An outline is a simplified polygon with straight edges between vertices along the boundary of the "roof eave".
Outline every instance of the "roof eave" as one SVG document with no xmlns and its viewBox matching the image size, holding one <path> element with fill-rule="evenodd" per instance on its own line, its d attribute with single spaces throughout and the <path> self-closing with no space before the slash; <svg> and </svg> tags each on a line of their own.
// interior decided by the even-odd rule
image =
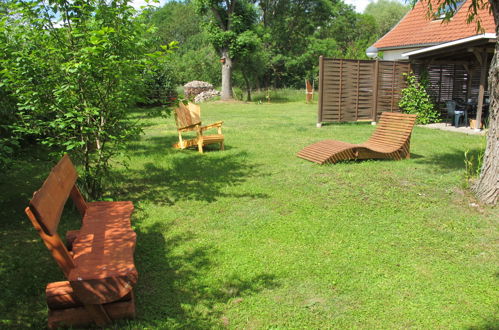
<svg viewBox="0 0 499 330">
<path fill-rule="evenodd" d="M 484 40 L 488 39 L 493 40 L 497 40 L 497 37 L 495 33 L 485 33 L 483 34 L 477 35 L 465 38 L 452 41 L 446 42 L 416 50 L 408 52 L 402 54 L 403 57 L 408 58 L 412 56 L 418 55 L 439 50 L 450 47 L 462 45 L 468 43 L 479 40 Z"/>
<path fill-rule="evenodd" d="M 378 50 L 380 51 L 393 50 L 411 48 L 419 48 L 428 47 L 440 44 L 435 42 L 436 43 L 427 43 L 413 44 L 403 45 L 391 46 L 379 47 Z"/>
</svg>

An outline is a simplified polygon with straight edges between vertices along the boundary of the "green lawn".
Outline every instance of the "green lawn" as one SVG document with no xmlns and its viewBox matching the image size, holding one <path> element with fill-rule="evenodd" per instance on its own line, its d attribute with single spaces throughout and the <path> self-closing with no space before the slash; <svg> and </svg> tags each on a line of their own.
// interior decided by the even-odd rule
<svg viewBox="0 0 499 330">
<path fill-rule="evenodd" d="M 411 141 L 411 160 L 347 162 L 334 165 L 320 166 L 294 156 L 302 147 L 322 139 L 336 139 L 359 143 L 368 138 L 375 127 L 368 124 L 338 124 L 315 128 L 317 106 L 295 102 L 274 104 L 213 103 L 202 105 L 204 122 L 225 120 L 226 152 L 213 145 L 207 153 L 173 150 L 170 145 L 178 139 L 172 119 L 148 118 L 138 111 L 136 115 L 146 122 L 145 135 L 128 146 L 129 168 L 116 168 L 117 184 L 108 192 L 109 198 L 133 200 L 137 208 L 132 221 L 139 237 L 135 258 L 140 275 L 136 290 L 138 320 L 119 322 L 119 328 L 252 328 L 256 329 L 325 328 L 498 328 L 499 292 L 498 223 L 499 209 L 480 206 L 464 188 L 464 151 L 468 149 L 475 152 L 485 144 L 483 138 L 416 127 Z M 35 155 L 13 168 L 0 183 L 0 232 L 2 243 L 0 254 L 0 326 L 43 327 L 46 321 L 44 285 L 64 278 L 23 213 L 23 209 L 32 192 L 41 184 L 51 165 Z M 67 230 L 74 222 L 74 213 L 65 216 Z"/>
</svg>

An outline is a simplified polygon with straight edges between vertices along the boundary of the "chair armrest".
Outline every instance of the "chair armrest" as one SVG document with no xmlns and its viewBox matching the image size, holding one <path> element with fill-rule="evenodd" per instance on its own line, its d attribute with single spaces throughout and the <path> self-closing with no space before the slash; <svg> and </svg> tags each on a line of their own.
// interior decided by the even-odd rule
<svg viewBox="0 0 499 330">
<path fill-rule="evenodd" d="M 195 129 L 197 132 L 199 125 L 200 127 L 199 123 L 195 124 L 194 124 L 184 127 L 176 129 L 180 132 L 194 131 Z"/>
<path fill-rule="evenodd" d="M 202 131 L 212 128 L 222 127 L 221 126 L 223 125 L 223 121 L 218 121 L 218 122 L 208 125 L 205 126 L 201 126 L 200 129 Z"/>
</svg>

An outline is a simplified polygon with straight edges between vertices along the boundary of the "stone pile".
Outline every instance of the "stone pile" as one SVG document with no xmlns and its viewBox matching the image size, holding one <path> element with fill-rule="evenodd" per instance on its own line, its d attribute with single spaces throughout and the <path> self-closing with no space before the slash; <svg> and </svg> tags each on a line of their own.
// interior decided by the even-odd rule
<svg viewBox="0 0 499 330">
<path fill-rule="evenodd" d="M 213 85 L 207 82 L 199 81 L 195 80 L 188 83 L 184 85 L 184 94 L 186 98 L 192 98 L 201 93 L 207 91 L 213 90 Z"/>
<path fill-rule="evenodd" d="M 213 89 L 211 90 L 202 92 L 195 97 L 194 100 L 195 103 L 201 103 L 209 100 L 216 96 L 220 96 L 221 95 L 220 92 Z"/>
</svg>

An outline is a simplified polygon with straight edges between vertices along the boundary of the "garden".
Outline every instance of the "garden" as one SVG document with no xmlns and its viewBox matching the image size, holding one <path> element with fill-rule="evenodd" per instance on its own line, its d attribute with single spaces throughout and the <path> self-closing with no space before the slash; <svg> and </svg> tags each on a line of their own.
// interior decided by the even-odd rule
<svg viewBox="0 0 499 330">
<path fill-rule="evenodd" d="M 497 246 L 499 209 L 482 200 L 473 188 L 494 180 L 494 140 L 484 136 L 432 130 L 413 124 L 415 119 L 439 120 L 424 85 L 414 80 L 402 97 L 408 114 L 390 113 L 395 131 L 387 131 L 384 123 L 357 122 L 327 123 L 317 128 L 317 100 L 307 101 L 303 83 L 318 87 L 318 56 L 365 59 L 364 49 L 382 35 L 410 9 L 407 5 L 379 0 L 361 14 L 341 1 L 171 1 L 158 8 L 148 5 L 138 11 L 126 2 L 74 1 L 27 2 L 14 0 L 0 2 L 0 213 L 0 283 L 0 328 L 38 328 L 89 325 L 121 329 L 292 328 L 496 328 L 498 323 Z M 361 143 L 367 141 L 379 128 L 381 132 L 364 155 L 354 147 L 348 159 L 321 166 L 298 157 L 300 151 L 322 139 Z M 199 99 L 203 125 L 223 121 L 223 130 L 211 142 L 198 121 L 179 126 L 178 110 L 194 99 L 180 87 L 189 82 L 190 88 L 206 88 L 204 97 Z M 407 135 L 398 150 L 378 145 L 392 143 L 397 130 Z M 204 147 L 185 148 L 179 133 L 205 143 Z M 396 159 L 363 159 L 384 152 Z M 412 120 L 410 125 L 392 119 L 405 117 Z"/>
<path fill-rule="evenodd" d="M 367 123 L 327 125 L 320 129 L 315 128 L 316 105 L 296 101 L 270 104 L 213 102 L 203 105 L 203 118 L 207 123 L 224 118 L 225 151 L 209 146 L 203 155 L 193 150 L 180 151 L 170 148 L 178 139 L 173 119 L 152 118 L 141 108 L 132 115 L 145 124 L 145 134 L 126 146 L 129 167 L 115 167 L 115 187 L 104 198 L 133 201 L 136 208 L 132 221 L 137 237 L 135 261 L 140 276 L 136 291 L 137 320 L 118 322 L 118 328 L 301 328 L 340 327 L 432 328 L 436 327 L 493 328 L 497 312 L 497 225 L 498 209 L 480 205 L 465 188 L 464 151 L 476 152 L 483 147 L 484 138 L 415 127 L 412 138 L 411 159 L 400 161 L 373 160 L 322 166 L 297 158 L 295 154 L 303 147 L 318 140 L 329 138 L 357 142 L 365 141 L 375 128 Z M 45 283 L 61 280 L 62 276 L 22 211 L 34 190 L 38 189 L 51 167 L 45 154 L 27 152 L 21 163 L 6 174 L 1 191 L 2 232 L 2 243 L 0 280 L 4 284 L 1 298 L 2 326 L 42 328 L 46 323 Z M 79 225 L 74 209 L 68 208 L 61 222 L 67 230 Z"/>
</svg>

